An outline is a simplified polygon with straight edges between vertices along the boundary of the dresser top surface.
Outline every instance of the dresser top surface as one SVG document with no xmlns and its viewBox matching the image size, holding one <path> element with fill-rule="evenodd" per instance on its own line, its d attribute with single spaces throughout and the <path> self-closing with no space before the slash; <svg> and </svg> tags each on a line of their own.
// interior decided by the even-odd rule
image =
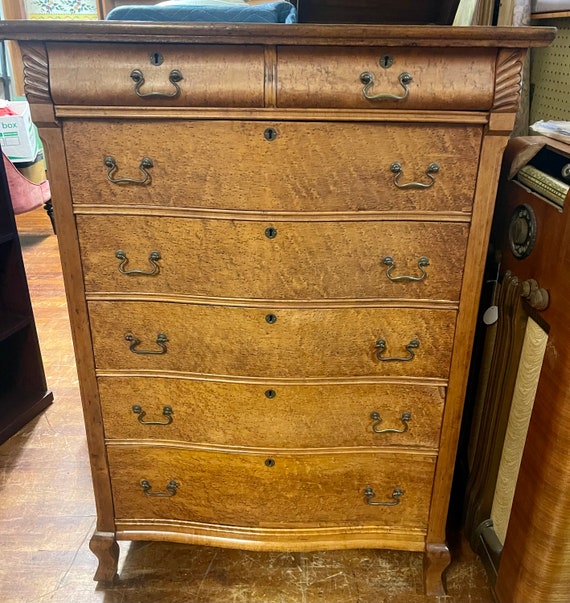
<svg viewBox="0 0 570 603">
<path fill-rule="evenodd" d="M 252 44 L 386 46 L 453 47 L 523 47 L 546 46 L 551 43 L 557 33 L 554 27 L 480 27 L 373 25 L 270 24 L 230 23 L 159 23 L 115 21 L 49 21 L 9 20 L 0 22 L 0 39 L 46 42 L 119 42 Z"/>
</svg>

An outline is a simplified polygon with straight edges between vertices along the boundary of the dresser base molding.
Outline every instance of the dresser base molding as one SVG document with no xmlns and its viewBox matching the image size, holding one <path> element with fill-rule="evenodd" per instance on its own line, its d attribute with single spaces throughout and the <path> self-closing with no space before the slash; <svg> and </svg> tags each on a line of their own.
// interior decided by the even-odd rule
<svg viewBox="0 0 570 603">
<path fill-rule="evenodd" d="M 168 542 L 201 546 L 212 546 L 242 550 L 304 552 L 347 549 L 368 549 L 377 548 L 380 541 L 384 549 L 424 552 L 424 571 L 425 593 L 430 596 L 445 596 L 442 576 L 451 559 L 448 547 L 445 543 L 425 545 L 425 533 L 419 530 L 389 530 L 372 527 L 368 528 L 360 526 L 352 528 L 276 529 L 250 529 L 231 526 L 215 526 L 183 521 L 169 522 L 150 520 L 122 520 L 117 523 L 116 541 L 113 533 L 95 532 L 89 547 L 99 560 L 99 565 L 94 579 L 98 581 L 111 581 L 117 577 L 119 550 L 117 541 L 145 541 Z"/>
<path fill-rule="evenodd" d="M 412 529 L 382 528 L 375 526 L 363 526 L 328 528 L 250 528 L 208 524 L 186 521 L 171 521 L 157 520 L 125 519 L 116 522 L 118 540 L 168 541 L 200 545 L 263 551 L 283 551 L 306 552 L 310 551 L 367 548 L 378 548 L 380 540 L 383 548 L 398 550 L 425 551 L 425 531 Z"/>
</svg>

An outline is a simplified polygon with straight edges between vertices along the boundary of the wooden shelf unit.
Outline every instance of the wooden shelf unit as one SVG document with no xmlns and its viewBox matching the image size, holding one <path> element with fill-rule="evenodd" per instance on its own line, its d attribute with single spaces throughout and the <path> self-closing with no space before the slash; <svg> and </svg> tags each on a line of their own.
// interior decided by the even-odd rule
<svg viewBox="0 0 570 603">
<path fill-rule="evenodd" d="M 19 240 L 3 163 L 0 162 L 0 368 L 0 443 L 4 442 L 53 401 L 53 394 L 47 387 Z"/>
</svg>

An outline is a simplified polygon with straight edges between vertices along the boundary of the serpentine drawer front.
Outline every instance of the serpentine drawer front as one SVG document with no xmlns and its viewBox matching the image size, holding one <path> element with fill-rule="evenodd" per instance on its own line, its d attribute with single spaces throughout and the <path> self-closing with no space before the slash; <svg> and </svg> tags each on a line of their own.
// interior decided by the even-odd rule
<svg viewBox="0 0 570 603">
<path fill-rule="evenodd" d="M 470 213 L 482 133 L 481 127 L 454 126 L 436 127 L 418 124 L 258 122 L 242 121 L 128 121 L 69 121 L 64 124 L 65 143 L 78 152 L 69 168 L 74 201 L 78 204 L 127 204 L 210 209 L 294 211 L 442 211 Z"/>
<path fill-rule="evenodd" d="M 290 299 L 401 298 L 458 301 L 468 232 L 468 226 L 463 223 L 400 221 L 343 221 L 283 222 L 279 220 L 223 219 L 148 217 L 137 214 L 121 216 L 77 215 L 77 225 L 82 252 L 86 289 L 90 292 L 132 292 L 228 298 Z"/>
<path fill-rule="evenodd" d="M 447 379 L 449 370 L 456 312 L 449 310 L 381 309 L 375 308 L 325 309 L 274 309 L 154 302 L 89 302 L 89 309 L 96 366 L 102 370 L 129 370 L 152 369 L 182 372 L 263 377 L 308 377 L 323 378 L 365 376 L 408 376 Z"/>
<path fill-rule="evenodd" d="M 99 387 L 106 434 L 109 439 L 164 440 L 227 446 L 245 446 L 256 448 L 392 447 L 437 450 L 445 395 L 445 388 L 424 385 L 362 384 L 358 386 L 342 384 L 310 385 L 231 383 L 208 380 L 147 376 L 143 377 L 99 377 Z"/>
<path fill-rule="evenodd" d="M 111 476 L 118 518 L 156 518 L 238 526 L 281 527 L 296 526 L 356 525 L 371 523 L 425 530 L 427 526 L 431 488 L 435 463 L 435 456 L 412 454 L 355 453 L 338 455 L 313 453 L 309 454 L 264 453 L 249 454 L 221 453 L 186 448 L 142 447 L 108 445 Z M 323 486 L 315 489 L 315 483 Z"/>
<path fill-rule="evenodd" d="M 424 590 L 442 598 L 442 574 L 451 559 L 445 540 L 447 510 L 501 154 L 514 123 L 520 92 L 520 75 L 527 47 L 548 44 L 555 32 L 539 28 L 475 28 L 98 22 L 58 23 L 0 21 L 0 36 L 20 40 L 32 115 L 45 144 L 82 395 L 98 515 L 90 545 L 99 560 L 96 580 L 112 580 L 118 568 L 119 540 L 153 540 L 263 550 L 297 551 L 343 548 L 391 548 L 424 552 Z"/>
</svg>

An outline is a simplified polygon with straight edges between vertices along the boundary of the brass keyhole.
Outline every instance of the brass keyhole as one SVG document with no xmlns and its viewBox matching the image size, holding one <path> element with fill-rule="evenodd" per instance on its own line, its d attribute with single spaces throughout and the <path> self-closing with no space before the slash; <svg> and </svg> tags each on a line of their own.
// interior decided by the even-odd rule
<svg viewBox="0 0 570 603">
<path fill-rule="evenodd" d="M 268 227 L 265 231 L 265 236 L 270 239 L 274 239 L 277 235 L 277 229 L 273 227 Z"/>
<path fill-rule="evenodd" d="M 275 465 L 275 460 L 271 458 L 269 458 L 265 460 L 265 465 L 268 467 L 274 467 Z"/>
<path fill-rule="evenodd" d="M 266 322 L 269 324 L 274 324 L 277 320 L 277 316 L 274 314 L 267 314 L 265 318 Z"/>
<path fill-rule="evenodd" d="M 266 398 L 270 399 L 274 399 L 276 397 L 276 393 L 275 390 L 269 389 L 270 390 L 266 390 L 265 393 Z"/>
<path fill-rule="evenodd" d="M 392 66 L 394 62 L 394 60 L 392 56 L 388 55 L 384 55 L 380 58 L 379 63 L 381 67 L 386 69 Z"/>
</svg>

